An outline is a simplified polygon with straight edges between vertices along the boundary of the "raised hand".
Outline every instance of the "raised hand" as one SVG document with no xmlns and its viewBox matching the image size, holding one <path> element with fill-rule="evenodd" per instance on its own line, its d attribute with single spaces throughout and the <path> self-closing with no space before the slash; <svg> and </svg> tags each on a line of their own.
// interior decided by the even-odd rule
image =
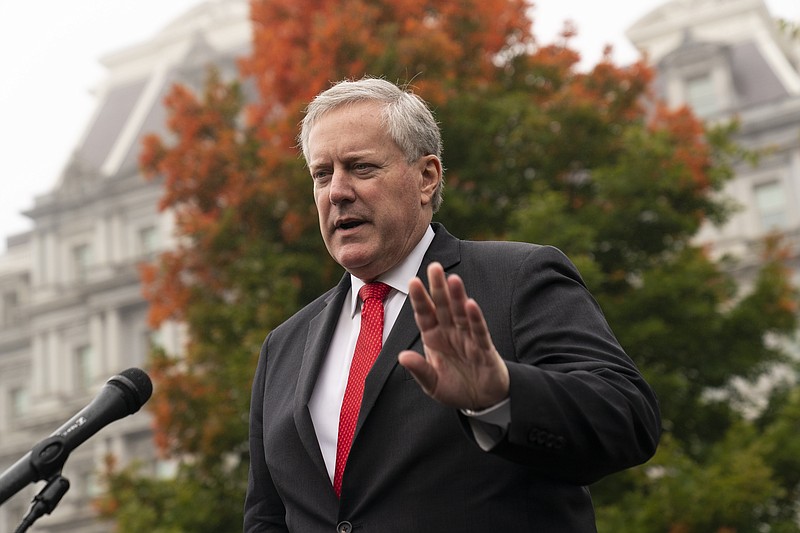
<svg viewBox="0 0 800 533">
<path fill-rule="evenodd" d="M 419 277 L 409 283 L 409 294 L 424 346 L 425 358 L 413 351 L 402 351 L 398 357 L 399 363 L 409 371 L 428 395 L 446 405 L 461 409 L 481 410 L 493 406 L 509 396 L 509 374 L 505 363 L 495 348 L 482 312 L 475 300 L 468 298 L 463 282 L 458 275 L 446 276 L 440 263 L 432 263 L 427 269 L 430 288 L 429 295 Z"/>
</svg>

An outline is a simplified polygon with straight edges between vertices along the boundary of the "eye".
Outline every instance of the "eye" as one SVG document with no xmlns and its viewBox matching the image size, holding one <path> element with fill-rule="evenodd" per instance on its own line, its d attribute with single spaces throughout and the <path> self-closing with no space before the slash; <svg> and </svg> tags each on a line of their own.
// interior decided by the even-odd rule
<svg viewBox="0 0 800 533">
<path fill-rule="evenodd" d="M 327 169 L 318 169 L 311 172 L 312 179 L 317 182 L 323 182 L 329 179 L 331 172 Z"/>
<path fill-rule="evenodd" d="M 351 168 L 353 172 L 360 174 L 365 174 L 369 173 L 375 169 L 375 165 L 369 163 L 363 162 L 359 162 L 353 164 Z"/>
</svg>

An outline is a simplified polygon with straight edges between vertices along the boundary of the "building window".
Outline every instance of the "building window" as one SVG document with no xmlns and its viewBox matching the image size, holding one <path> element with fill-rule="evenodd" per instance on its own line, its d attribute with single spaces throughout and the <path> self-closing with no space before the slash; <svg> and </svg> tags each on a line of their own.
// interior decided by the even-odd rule
<svg viewBox="0 0 800 533">
<path fill-rule="evenodd" d="M 76 281 L 84 281 L 86 280 L 91 260 L 91 250 L 88 244 L 84 244 L 73 247 L 72 251 L 72 259 L 75 277 Z"/>
<path fill-rule="evenodd" d="M 157 479 L 164 480 L 171 480 L 176 478 L 178 473 L 178 462 L 173 459 L 158 459 L 155 464 L 155 474 Z"/>
<path fill-rule="evenodd" d="M 713 80 L 710 73 L 697 76 L 686 79 L 686 99 L 687 103 L 699 117 L 707 117 L 719 111 L 719 99 L 715 91 Z"/>
<path fill-rule="evenodd" d="M 133 359 L 132 358 L 133 363 L 137 365 L 145 363 L 148 359 L 153 351 L 159 349 L 163 348 L 162 336 L 160 330 L 145 329 L 141 331 L 138 336 L 139 340 L 139 345 L 132 355 Z"/>
<path fill-rule="evenodd" d="M 92 382 L 91 361 L 92 352 L 90 345 L 82 345 L 75 349 L 74 354 L 74 366 L 75 390 L 79 391 L 83 391 L 89 388 Z"/>
<path fill-rule="evenodd" d="M 787 224 L 786 215 L 786 200 L 782 184 L 778 181 L 772 181 L 756 185 L 754 188 L 755 203 L 760 222 L 761 229 L 764 231 L 783 228 Z"/>
<path fill-rule="evenodd" d="M 139 230 L 138 238 L 139 242 L 139 249 L 142 255 L 145 255 L 153 253 L 158 249 L 158 232 L 156 226 L 148 226 Z"/>
<path fill-rule="evenodd" d="M 153 349 L 163 348 L 163 336 L 160 329 L 146 329 L 143 333 L 145 340 L 145 346 L 148 352 Z"/>
<path fill-rule="evenodd" d="M 2 298 L 2 307 L 0 310 L 0 325 L 4 326 L 8 326 L 12 325 L 18 321 L 17 311 L 19 306 L 18 296 L 16 291 L 8 291 L 3 293 Z"/>
<path fill-rule="evenodd" d="M 79 495 L 88 498 L 95 498 L 104 493 L 97 474 L 90 466 L 90 470 L 80 472 L 78 475 L 78 481 L 77 483 L 79 491 Z"/>
<path fill-rule="evenodd" d="M 27 414 L 29 407 L 29 400 L 28 389 L 21 387 L 10 389 L 9 395 L 10 411 L 11 418 L 15 419 L 20 418 Z"/>
</svg>

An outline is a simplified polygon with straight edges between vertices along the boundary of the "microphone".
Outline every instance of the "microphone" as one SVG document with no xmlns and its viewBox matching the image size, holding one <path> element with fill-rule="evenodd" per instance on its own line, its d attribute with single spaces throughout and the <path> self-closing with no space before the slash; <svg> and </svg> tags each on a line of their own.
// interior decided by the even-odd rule
<svg viewBox="0 0 800 533">
<path fill-rule="evenodd" d="M 142 369 L 130 368 L 109 379 L 94 399 L 86 406 L 47 438 L 39 442 L 24 456 L 0 475 L 0 505 L 28 484 L 50 478 L 61 471 L 69 455 L 73 450 L 108 424 L 138 411 L 151 396 L 153 387 L 150 378 Z"/>
</svg>

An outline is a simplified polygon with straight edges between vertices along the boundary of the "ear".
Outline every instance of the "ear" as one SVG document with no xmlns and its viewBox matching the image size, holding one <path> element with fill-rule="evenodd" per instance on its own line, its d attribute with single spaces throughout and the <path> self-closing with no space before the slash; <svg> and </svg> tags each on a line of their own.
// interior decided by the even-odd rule
<svg viewBox="0 0 800 533">
<path fill-rule="evenodd" d="M 431 203 L 436 190 L 442 178 L 442 164 L 438 157 L 434 155 L 428 155 L 423 157 L 417 162 L 420 167 L 421 181 L 421 199 L 422 205 L 427 205 Z"/>
</svg>

